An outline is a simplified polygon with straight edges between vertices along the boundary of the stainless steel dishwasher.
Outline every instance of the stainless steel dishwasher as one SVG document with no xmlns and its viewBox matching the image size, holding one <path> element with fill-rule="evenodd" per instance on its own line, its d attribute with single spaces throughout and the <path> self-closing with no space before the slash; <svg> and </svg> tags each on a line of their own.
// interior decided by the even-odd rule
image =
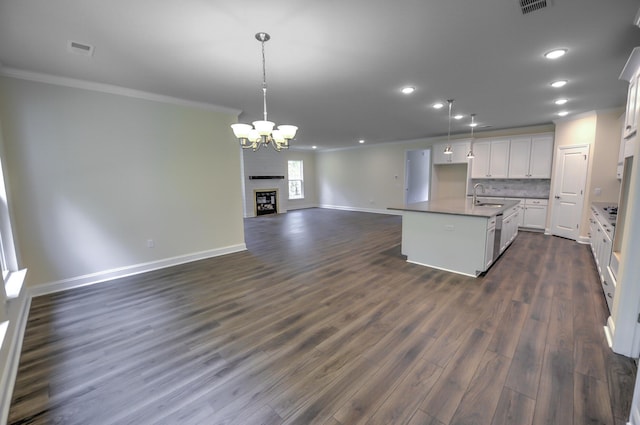
<svg viewBox="0 0 640 425">
<path fill-rule="evenodd" d="M 493 250 L 493 262 L 497 259 L 500 254 L 501 244 L 501 237 L 503 221 L 503 213 L 500 213 L 495 216 L 496 221 L 495 226 L 495 234 Z"/>
</svg>

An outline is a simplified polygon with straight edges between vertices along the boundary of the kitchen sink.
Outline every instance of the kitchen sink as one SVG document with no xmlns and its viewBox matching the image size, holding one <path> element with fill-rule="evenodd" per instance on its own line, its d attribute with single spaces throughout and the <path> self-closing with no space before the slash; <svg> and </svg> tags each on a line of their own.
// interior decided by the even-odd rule
<svg viewBox="0 0 640 425">
<path fill-rule="evenodd" d="M 503 207 L 503 204 L 495 203 L 486 203 L 482 202 L 484 203 L 477 203 L 476 206 L 488 207 L 497 208 Z"/>
</svg>

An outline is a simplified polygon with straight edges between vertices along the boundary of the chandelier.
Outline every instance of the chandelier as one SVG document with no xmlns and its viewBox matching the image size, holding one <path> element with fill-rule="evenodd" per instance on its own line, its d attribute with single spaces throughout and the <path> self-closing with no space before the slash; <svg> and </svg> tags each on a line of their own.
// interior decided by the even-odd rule
<svg viewBox="0 0 640 425">
<path fill-rule="evenodd" d="M 267 114 L 266 97 L 267 91 L 265 57 L 265 43 L 270 39 L 270 35 L 264 32 L 260 32 L 255 35 L 256 39 L 261 42 L 262 48 L 262 57 L 263 79 L 262 89 L 263 93 L 263 120 L 253 122 L 253 126 L 241 123 L 232 124 L 231 127 L 242 148 L 245 149 L 251 148 L 254 152 L 264 145 L 271 145 L 276 151 L 280 151 L 289 147 L 289 141 L 295 137 L 298 127 L 291 125 L 281 125 L 274 129 L 275 123 L 267 120 Z"/>
</svg>

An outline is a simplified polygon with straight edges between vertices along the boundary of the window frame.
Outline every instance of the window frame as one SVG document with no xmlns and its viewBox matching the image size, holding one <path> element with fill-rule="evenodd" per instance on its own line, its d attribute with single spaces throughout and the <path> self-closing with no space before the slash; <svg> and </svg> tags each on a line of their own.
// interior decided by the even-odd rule
<svg viewBox="0 0 640 425">
<path fill-rule="evenodd" d="M 287 160 L 287 184 L 288 200 L 298 200 L 305 199 L 304 180 L 304 160 Z M 299 164 L 300 179 L 291 179 L 291 172 L 290 174 L 291 163 L 295 163 L 294 162 Z M 299 182 L 300 192 L 300 196 L 292 197 L 291 184 L 293 182 Z"/>
</svg>

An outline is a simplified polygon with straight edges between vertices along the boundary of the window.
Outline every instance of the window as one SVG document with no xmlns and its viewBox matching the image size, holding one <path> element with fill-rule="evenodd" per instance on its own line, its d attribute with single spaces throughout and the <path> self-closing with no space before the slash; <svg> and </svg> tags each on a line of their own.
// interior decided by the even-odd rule
<svg viewBox="0 0 640 425">
<path fill-rule="evenodd" d="M 288 179 L 289 195 L 289 199 L 304 199 L 303 160 L 288 160 Z"/>
</svg>

